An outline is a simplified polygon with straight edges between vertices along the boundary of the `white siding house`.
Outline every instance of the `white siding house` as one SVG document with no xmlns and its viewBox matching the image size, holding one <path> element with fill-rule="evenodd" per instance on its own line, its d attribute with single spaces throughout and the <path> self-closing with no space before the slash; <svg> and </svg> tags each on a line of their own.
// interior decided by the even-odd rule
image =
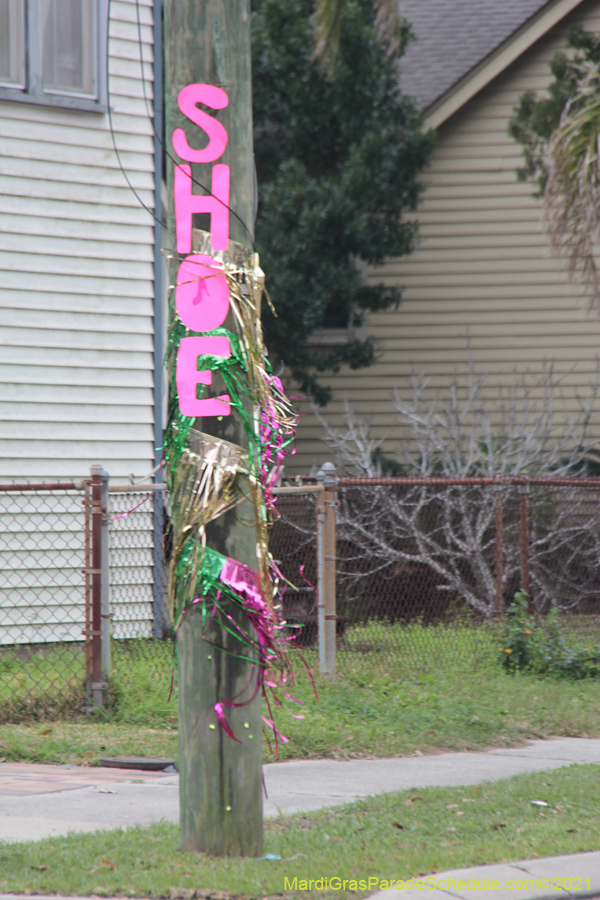
<svg viewBox="0 0 600 900">
<path fill-rule="evenodd" d="M 155 377 L 160 378 L 161 339 L 154 345 L 155 320 L 161 323 L 155 243 L 154 198 L 160 195 L 160 180 L 155 178 L 155 142 L 153 133 L 154 25 L 153 0 L 76 0 L 64 0 L 65 6 L 85 12 L 94 29 L 93 60 L 96 66 L 95 95 L 86 101 L 67 93 L 30 94 L 11 85 L 7 64 L 0 73 L 0 153 L 0 482 L 23 479 L 77 479 L 87 475 L 92 462 L 101 461 L 112 478 L 146 475 L 154 465 L 155 449 L 160 443 L 160 422 L 155 423 Z M 21 10 L 20 0 L 8 0 L 14 27 Z M 36 0 L 27 0 L 30 25 L 35 12 L 41 13 Z M 106 92 L 106 22 L 108 14 L 108 88 Z M 109 105 L 120 162 L 114 148 Z M 44 53 L 50 40 L 43 31 Z M 36 73 L 30 73 L 34 91 Z"/>
<path fill-rule="evenodd" d="M 0 5 L 0 484 L 26 481 L 77 481 L 88 476 L 91 463 L 101 462 L 114 484 L 147 474 L 154 468 L 162 441 L 162 368 L 165 294 L 161 271 L 162 230 L 153 213 L 161 217 L 161 147 L 153 132 L 161 133 L 160 0 L 44 0 L 1 0 Z M 0 645 L 82 639 L 84 619 L 84 567 L 83 511 L 80 494 L 0 494 Z M 116 637 L 148 636 L 153 630 L 154 547 L 161 545 L 149 502 L 135 516 L 116 521 L 111 531 L 111 581 Z M 134 506 L 144 495 L 112 496 L 109 512 Z"/>
</svg>

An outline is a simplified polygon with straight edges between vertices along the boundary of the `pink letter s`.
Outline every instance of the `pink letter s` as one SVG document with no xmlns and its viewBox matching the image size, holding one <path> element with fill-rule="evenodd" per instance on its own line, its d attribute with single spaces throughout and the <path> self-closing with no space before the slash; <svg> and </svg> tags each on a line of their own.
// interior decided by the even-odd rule
<svg viewBox="0 0 600 900">
<path fill-rule="evenodd" d="M 222 155 L 226 147 L 228 138 L 227 131 L 219 121 L 197 108 L 196 104 L 200 102 L 213 109 L 222 109 L 228 106 L 228 97 L 225 91 L 213 85 L 201 84 L 192 84 L 183 88 L 178 95 L 178 106 L 182 113 L 193 122 L 205 131 L 209 138 L 209 144 L 202 150 L 195 150 L 190 148 L 184 131 L 180 127 L 173 132 L 173 146 L 177 154 L 188 162 L 201 163 L 206 163 L 215 161 Z"/>
</svg>

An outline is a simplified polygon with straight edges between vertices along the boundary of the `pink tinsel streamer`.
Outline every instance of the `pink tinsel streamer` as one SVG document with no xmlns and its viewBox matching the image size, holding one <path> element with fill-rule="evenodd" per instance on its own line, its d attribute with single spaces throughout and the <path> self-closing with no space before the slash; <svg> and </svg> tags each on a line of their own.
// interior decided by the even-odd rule
<svg viewBox="0 0 600 900">
<path fill-rule="evenodd" d="M 220 725 L 229 737 L 239 742 L 225 715 L 225 710 L 243 707 L 249 704 L 260 690 L 267 706 L 268 717 L 262 717 L 265 724 L 272 729 L 275 745 L 275 754 L 277 758 L 279 740 L 288 743 L 288 738 L 275 726 L 267 689 L 278 708 L 281 704 L 276 693 L 280 685 L 265 675 L 269 665 L 278 658 L 282 662 L 282 652 L 276 644 L 281 640 L 277 633 L 283 627 L 275 622 L 268 614 L 268 610 L 262 595 L 258 574 L 249 567 L 231 558 L 227 558 L 220 575 L 220 580 L 236 593 L 255 633 L 255 637 L 248 634 L 227 614 L 227 618 L 248 643 L 255 647 L 259 657 L 252 670 L 249 681 L 239 693 L 228 700 L 217 703 L 214 707 L 215 714 Z M 287 662 L 285 662 L 279 679 L 282 684 L 287 682 L 286 670 L 293 681 L 293 677 Z M 252 695 L 246 700 L 238 700 L 253 681 Z M 283 695 L 293 701 L 302 704 L 302 702 L 284 690 Z M 313 684 L 312 674 L 307 666 Z"/>
<path fill-rule="evenodd" d="M 269 663 L 280 654 L 276 646 L 276 630 L 279 626 L 275 625 L 268 615 L 268 611 L 260 589 L 260 582 L 257 573 L 249 567 L 231 558 L 227 558 L 220 575 L 220 580 L 236 593 L 242 601 L 242 606 L 254 630 L 256 637 L 254 638 L 247 634 L 228 616 L 232 623 L 244 638 L 256 647 L 259 657 L 251 677 L 255 682 L 251 698 L 240 702 L 236 702 L 239 695 L 214 706 L 215 713 L 220 724 L 231 739 L 238 740 L 225 717 L 224 708 L 238 708 L 249 704 L 260 690 L 266 695 L 265 670 Z"/>
</svg>

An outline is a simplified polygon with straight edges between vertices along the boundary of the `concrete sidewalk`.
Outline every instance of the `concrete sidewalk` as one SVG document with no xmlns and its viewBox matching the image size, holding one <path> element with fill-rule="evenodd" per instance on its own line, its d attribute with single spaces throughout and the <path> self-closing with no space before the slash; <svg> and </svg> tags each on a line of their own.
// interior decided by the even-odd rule
<svg viewBox="0 0 600 900">
<path fill-rule="evenodd" d="M 523 748 L 500 749 L 479 753 L 450 753 L 433 756 L 368 760 L 303 760 L 264 765 L 264 773 L 268 796 L 263 807 L 267 817 L 337 805 L 371 795 L 432 786 L 461 786 L 502 779 L 521 773 L 548 770 L 575 763 L 600 763 L 600 740 L 566 738 L 534 742 Z M 50 766 L 0 762 L 0 841 L 38 840 L 45 837 L 139 825 L 148 825 L 162 820 L 177 823 L 179 816 L 178 775 L 88 767 Z"/>
<path fill-rule="evenodd" d="M 600 894 L 600 851 L 541 859 L 520 861 L 515 863 L 476 867 L 437 873 L 433 875 L 409 879 L 401 890 L 382 890 L 370 896 L 369 900 L 406 900 L 426 897 L 432 900 L 514 900 L 567 900 L 574 897 L 594 897 Z"/>
<path fill-rule="evenodd" d="M 268 798 L 265 803 L 265 816 L 316 809 L 344 803 L 370 795 L 433 786 L 461 786 L 502 779 L 521 773 L 548 770 L 577 763 L 600 763 L 600 740 L 566 738 L 548 741 L 536 741 L 522 748 L 500 749 L 479 753 L 451 753 L 434 756 L 371 760 L 308 760 L 269 764 L 264 767 Z M 75 831 L 82 832 L 150 824 L 163 820 L 178 823 L 178 775 L 101 768 L 0 763 L 0 841 L 34 840 Z M 418 877 L 401 886 L 376 893 L 368 900 L 398 900 L 427 897 L 431 900 L 566 900 L 573 897 L 600 897 L 600 851 L 553 858 L 479 867 Z M 55 895 L 50 898 L 29 896 L 28 900 L 63 900 Z M 16 900 L 16 895 L 0 894 L 0 900 Z"/>
</svg>

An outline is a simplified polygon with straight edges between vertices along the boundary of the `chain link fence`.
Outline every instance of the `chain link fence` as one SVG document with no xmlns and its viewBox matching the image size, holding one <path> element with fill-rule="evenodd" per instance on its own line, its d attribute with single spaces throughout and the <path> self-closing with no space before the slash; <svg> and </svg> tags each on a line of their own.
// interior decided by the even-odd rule
<svg viewBox="0 0 600 900">
<path fill-rule="evenodd" d="M 85 673 L 85 612 L 86 602 L 85 505 L 87 484 L 72 484 L 68 487 L 57 487 L 20 485 L 0 492 L 0 722 L 52 715 L 81 710 L 86 699 L 82 690 Z"/>
<path fill-rule="evenodd" d="M 173 664 L 173 629 L 167 603 L 168 568 L 163 559 L 163 538 L 168 524 L 168 499 L 165 485 L 150 490 L 146 487 L 134 488 L 115 486 L 109 490 L 109 563 L 111 626 L 111 680 L 123 694 L 153 696 L 158 703 L 166 701 L 169 694 Z"/>
<path fill-rule="evenodd" d="M 313 493 L 278 494 L 276 504 L 279 517 L 272 526 L 269 539 L 269 548 L 280 575 L 279 590 L 283 617 L 290 625 L 289 634 L 295 634 L 295 645 L 309 647 L 316 643 L 318 635 L 317 594 L 318 571 L 317 564 L 317 495 Z"/>
<path fill-rule="evenodd" d="M 141 487 L 113 486 L 105 494 L 107 505 L 102 507 L 102 529 L 107 538 L 101 569 L 93 569 L 92 480 L 75 483 L 0 485 L 0 722 L 17 721 L 83 714 L 89 706 L 93 636 L 93 579 L 99 576 L 106 585 L 101 613 L 102 669 L 118 693 L 124 694 L 136 679 L 142 687 L 151 681 L 154 691 L 168 696 L 173 662 L 172 629 L 166 601 L 167 574 L 162 557 L 162 539 L 168 508 L 164 486 Z M 105 698 L 108 703 L 115 700 L 115 689 Z"/>
<path fill-rule="evenodd" d="M 355 666 L 367 654 L 385 664 L 400 658 L 415 669 L 426 671 L 433 654 L 463 654 L 474 661 L 491 650 L 494 629 L 520 589 L 528 593 L 531 614 L 542 622 L 553 607 L 560 610 L 562 632 L 574 645 L 600 646 L 600 479 L 349 479 L 326 491 L 337 504 L 333 555 L 323 546 L 318 487 L 309 483 L 307 492 L 278 493 L 279 518 L 270 529 L 270 549 L 279 572 L 283 615 L 298 647 L 316 650 L 320 628 L 333 618 L 338 659 Z M 93 623 L 94 581 L 104 570 L 92 562 L 94 504 L 91 480 L 65 485 L 0 485 L 0 722 L 83 714 L 89 704 L 90 659 L 98 632 Z M 148 710 L 167 701 L 173 665 L 173 631 L 166 603 L 168 574 L 162 551 L 169 513 L 165 486 L 112 486 L 101 509 L 107 542 L 105 558 L 107 591 L 101 618 L 110 623 L 111 642 L 104 642 L 103 669 L 111 673 L 105 703 L 115 711 L 123 695 Z M 317 589 L 326 566 L 335 568 L 334 615 L 327 615 Z"/>
<path fill-rule="evenodd" d="M 171 624 L 166 602 L 168 572 L 163 562 L 162 537 L 166 528 L 168 512 L 165 489 L 161 487 L 149 491 L 148 487 L 133 489 L 116 486 L 109 491 L 109 556 L 111 605 L 113 609 L 111 630 L 113 639 L 124 641 L 142 641 L 152 638 L 168 638 L 171 634 Z"/>
<path fill-rule="evenodd" d="M 553 607 L 560 610 L 563 635 L 574 644 L 600 646 L 600 481 L 596 479 L 340 479 L 337 496 L 336 587 L 337 658 L 359 659 L 362 653 L 379 654 L 383 661 L 404 656 L 423 671 L 442 643 L 454 641 L 457 654 L 470 654 L 475 661 L 492 647 L 495 627 L 520 589 L 528 593 L 530 611 L 540 623 Z M 285 580 L 298 587 L 298 592 L 287 586 L 281 603 L 288 622 L 304 626 L 295 643 L 312 647 L 317 639 L 314 612 L 307 604 L 306 578 L 316 585 L 317 535 L 315 495 L 297 494 L 277 498 L 280 517 L 271 530 L 271 550 Z"/>
</svg>

